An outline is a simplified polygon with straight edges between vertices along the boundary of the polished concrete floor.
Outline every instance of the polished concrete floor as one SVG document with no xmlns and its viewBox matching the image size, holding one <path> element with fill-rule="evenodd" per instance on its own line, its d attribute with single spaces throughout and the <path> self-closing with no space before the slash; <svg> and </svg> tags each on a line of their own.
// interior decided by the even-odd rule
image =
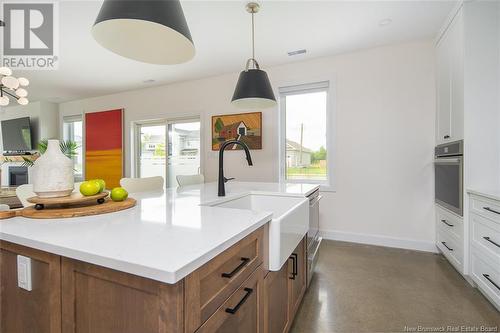
<svg viewBox="0 0 500 333">
<path fill-rule="evenodd" d="M 315 275 L 307 292 L 291 329 L 292 333 L 314 332 L 409 332 L 415 329 L 434 329 L 452 332 L 459 326 L 474 327 L 496 327 L 496 332 L 500 332 L 500 314 L 482 295 L 479 291 L 468 284 L 441 255 L 429 253 L 332 241 L 323 241 Z"/>
</svg>

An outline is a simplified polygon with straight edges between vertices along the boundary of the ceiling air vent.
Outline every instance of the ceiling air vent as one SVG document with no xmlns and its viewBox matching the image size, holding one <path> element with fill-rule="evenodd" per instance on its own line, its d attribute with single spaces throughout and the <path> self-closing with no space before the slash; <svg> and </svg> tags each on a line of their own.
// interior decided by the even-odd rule
<svg viewBox="0 0 500 333">
<path fill-rule="evenodd" d="M 306 49 L 299 49 L 301 50 L 297 50 L 288 52 L 288 56 L 294 56 L 302 54 L 305 54 L 307 52 Z"/>
</svg>

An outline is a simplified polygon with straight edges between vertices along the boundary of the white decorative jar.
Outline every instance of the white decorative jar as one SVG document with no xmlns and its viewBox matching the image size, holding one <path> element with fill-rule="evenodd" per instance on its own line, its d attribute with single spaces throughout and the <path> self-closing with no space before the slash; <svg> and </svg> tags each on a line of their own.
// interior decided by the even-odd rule
<svg viewBox="0 0 500 333">
<path fill-rule="evenodd" d="M 59 140 L 48 140 L 47 151 L 35 160 L 33 168 L 33 190 L 39 197 L 46 198 L 52 198 L 69 196 L 74 191 L 74 176 L 73 161 L 62 153 L 60 147 Z"/>
</svg>

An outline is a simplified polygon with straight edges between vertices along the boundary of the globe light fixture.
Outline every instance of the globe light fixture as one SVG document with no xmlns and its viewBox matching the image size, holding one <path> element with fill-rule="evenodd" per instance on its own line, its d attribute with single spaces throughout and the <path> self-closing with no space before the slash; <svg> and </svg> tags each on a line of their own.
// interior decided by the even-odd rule
<svg viewBox="0 0 500 333">
<path fill-rule="evenodd" d="M 23 97 L 21 98 L 19 98 L 18 101 L 19 104 L 25 106 L 23 105 L 27 105 L 29 102 L 29 100 L 27 98 Z"/>
<path fill-rule="evenodd" d="M 18 88 L 15 92 L 15 94 L 19 97 L 27 97 L 28 93 L 25 89 L 21 88 Z"/>
<path fill-rule="evenodd" d="M 1 79 L 1 83 L 6 87 L 13 90 L 17 89 L 19 85 L 17 78 L 10 76 L 6 76 Z"/>
<path fill-rule="evenodd" d="M 19 77 L 18 79 L 19 83 L 19 85 L 25 87 L 29 85 L 29 81 L 28 79 L 23 77 Z"/>
<path fill-rule="evenodd" d="M 9 98 L 5 96 L 1 96 L 0 99 L 0 106 L 7 106 L 9 103 Z"/>
<path fill-rule="evenodd" d="M 12 70 L 10 68 L 6 67 L 0 67 L 0 75 L 7 76 L 11 76 L 12 74 Z"/>
<path fill-rule="evenodd" d="M 29 80 L 25 78 L 18 78 L 14 77 L 11 69 L 7 67 L 0 67 L 0 106 L 8 106 L 11 99 L 17 100 L 18 104 L 23 105 L 29 104 L 29 100 L 27 99 L 28 91 L 20 86 L 25 87 L 29 85 Z"/>
</svg>

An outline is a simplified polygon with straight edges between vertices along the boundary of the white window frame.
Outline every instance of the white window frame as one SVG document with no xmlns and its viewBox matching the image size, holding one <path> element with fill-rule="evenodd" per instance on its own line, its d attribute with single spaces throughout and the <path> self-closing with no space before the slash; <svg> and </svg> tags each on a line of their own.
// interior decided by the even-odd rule
<svg viewBox="0 0 500 333">
<path fill-rule="evenodd" d="M 334 173 L 335 164 L 335 137 L 336 129 L 335 125 L 334 98 L 334 91 L 332 81 L 321 81 L 315 83 L 292 85 L 279 88 L 279 122 L 280 126 L 279 135 L 279 170 L 280 182 L 289 183 L 305 183 L 320 184 L 321 191 L 335 191 L 334 182 L 335 172 Z M 327 180 L 290 179 L 286 179 L 286 96 L 315 92 L 326 91 L 327 95 L 326 110 L 326 138 L 327 164 Z"/>
<path fill-rule="evenodd" d="M 135 147 L 134 152 L 134 177 L 139 178 L 140 176 L 140 157 L 141 149 L 140 145 L 141 139 L 141 127 L 146 126 L 165 126 L 165 157 L 167 160 L 167 155 L 166 155 L 168 147 L 168 127 L 167 120 L 163 119 L 159 120 L 155 120 L 143 121 L 135 122 L 134 127 L 134 142 L 133 147 Z M 163 177 L 166 185 L 167 179 L 167 164 L 163 173 Z"/>
<path fill-rule="evenodd" d="M 175 117 L 138 121 L 133 122 L 133 135 L 132 133 L 133 143 L 132 147 L 133 159 L 132 163 L 133 169 L 132 174 L 136 177 L 140 177 L 140 150 L 139 143 L 141 139 L 140 134 L 140 127 L 143 126 L 165 125 L 165 134 L 166 140 L 165 151 L 167 160 L 164 175 L 165 185 L 170 188 L 172 184 L 168 184 L 168 151 L 169 140 L 168 125 L 173 124 L 192 122 L 199 121 L 200 123 L 200 160 L 199 173 L 203 175 L 204 169 L 203 157 L 204 155 L 204 147 L 203 149 L 204 141 L 203 131 L 204 126 L 203 119 L 200 115 L 191 115 L 193 116 Z"/>
<path fill-rule="evenodd" d="M 62 138 L 62 140 L 67 140 L 67 139 L 64 134 L 65 126 L 65 125 L 69 123 L 82 122 L 82 141 L 81 145 L 82 157 L 81 155 L 82 161 L 82 175 L 76 175 L 75 173 L 75 181 L 83 181 L 85 177 L 85 149 L 84 145 L 85 141 L 85 127 L 84 118 L 82 114 L 77 114 L 79 115 L 63 116 L 62 123 L 62 133 L 60 134 Z M 74 134 L 73 132 L 73 136 L 74 138 Z"/>
</svg>

